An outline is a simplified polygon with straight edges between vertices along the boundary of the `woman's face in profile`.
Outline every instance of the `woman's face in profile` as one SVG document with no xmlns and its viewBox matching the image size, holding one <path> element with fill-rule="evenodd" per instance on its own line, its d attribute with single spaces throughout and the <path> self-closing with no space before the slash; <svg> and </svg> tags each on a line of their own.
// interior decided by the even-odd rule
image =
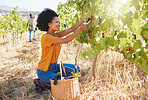
<svg viewBox="0 0 148 100">
<path fill-rule="evenodd" d="M 55 31 L 59 31 L 60 29 L 60 22 L 58 17 L 54 17 L 52 21 L 52 22 L 49 23 L 50 27 L 48 27 Z"/>
</svg>

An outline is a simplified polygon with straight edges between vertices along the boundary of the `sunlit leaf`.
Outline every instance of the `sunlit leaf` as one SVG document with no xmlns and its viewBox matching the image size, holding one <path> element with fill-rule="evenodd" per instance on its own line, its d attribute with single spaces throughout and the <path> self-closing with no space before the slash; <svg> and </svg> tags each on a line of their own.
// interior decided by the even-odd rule
<svg viewBox="0 0 148 100">
<path fill-rule="evenodd" d="M 117 36 L 118 40 L 120 38 L 127 38 L 127 36 L 122 30 Z"/>
<path fill-rule="evenodd" d="M 142 44 L 140 40 L 138 40 L 134 43 L 133 47 L 135 50 L 140 49 Z"/>
<path fill-rule="evenodd" d="M 120 38 L 119 41 L 120 39 L 120 43 L 123 47 L 124 45 L 125 47 L 126 41 L 127 43 L 126 38 Z"/>
</svg>

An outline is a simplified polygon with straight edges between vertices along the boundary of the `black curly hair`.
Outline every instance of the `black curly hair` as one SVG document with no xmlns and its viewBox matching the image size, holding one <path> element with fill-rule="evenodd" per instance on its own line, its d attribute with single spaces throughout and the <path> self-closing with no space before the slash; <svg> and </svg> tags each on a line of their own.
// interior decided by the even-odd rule
<svg viewBox="0 0 148 100">
<path fill-rule="evenodd" d="M 49 22 L 53 22 L 52 21 L 54 17 L 58 17 L 57 13 L 52 10 L 48 8 L 47 8 L 39 14 L 37 21 L 37 26 L 39 30 L 44 31 L 48 31 L 49 26 L 48 25 Z"/>
</svg>

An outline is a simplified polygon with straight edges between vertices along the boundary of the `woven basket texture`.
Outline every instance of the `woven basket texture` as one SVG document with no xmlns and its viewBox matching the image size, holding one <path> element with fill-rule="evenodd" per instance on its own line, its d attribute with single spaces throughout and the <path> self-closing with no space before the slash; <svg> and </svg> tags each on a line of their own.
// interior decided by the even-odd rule
<svg viewBox="0 0 148 100">
<path fill-rule="evenodd" d="M 71 78 L 73 79 L 63 80 L 57 80 L 57 85 L 55 85 L 53 84 L 54 80 L 51 79 L 50 82 L 51 80 L 51 85 L 52 97 L 53 95 L 54 99 L 59 100 L 73 100 L 77 98 L 79 94 L 79 87 L 78 78 Z"/>
</svg>

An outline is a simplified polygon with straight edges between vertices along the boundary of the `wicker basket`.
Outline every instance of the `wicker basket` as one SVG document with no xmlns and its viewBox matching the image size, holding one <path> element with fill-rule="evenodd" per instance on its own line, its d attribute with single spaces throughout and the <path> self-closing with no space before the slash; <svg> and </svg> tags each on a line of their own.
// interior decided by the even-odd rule
<svg viewBox="0 0 148 100">
<path fill-rule="evenodd" d="M 61 80 L 58 80 L 57 81 L 57 85 L 55 85 L 53 84 L 54 80 L 51 79 L 50 82 L 51 80 L 51 86 L 52 96 L 55 98 L 53 99 L 60 100 L 73 100 L 77 98 L 79 94 L 79 87 L 78 78 L 66 79 L 68 80 L 62 80 L 63 79 L 61 78 Z M 62 77 L 62 72 L 61 63 L 60 65 L 60 70 L 61 76 Z M 64 70 L 65 73 L 65 68 L 63 68 Z"/>
</svg>

